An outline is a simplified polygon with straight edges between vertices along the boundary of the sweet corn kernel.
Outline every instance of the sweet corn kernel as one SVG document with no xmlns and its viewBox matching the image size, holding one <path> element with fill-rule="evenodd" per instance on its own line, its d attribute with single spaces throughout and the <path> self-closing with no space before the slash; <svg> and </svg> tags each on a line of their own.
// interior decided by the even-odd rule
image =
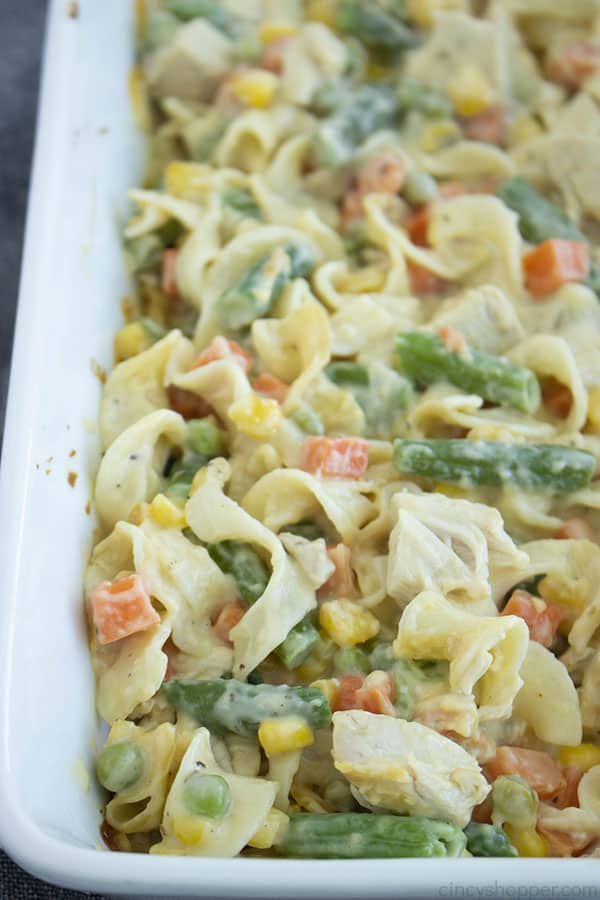
<svg viewBox="0 0 600 900">
<path fill-rule="evenodd" d="M 266 719 L 259 726 L 258 735 L 259 741 L 268 756 L 271 756 L 303 748 L 312 744 L 314 740 L 313 732 L 303 719 L 296 717 L 287 717 L 276 719 Z"/>
<path fill-rule="evenodd" d="M 153 519 L 161 525 L 167 527 L 182 528 L 186 526 L 186 520 L 183 510 L 165 495 L 161 493 L 155 496 L 150 504 L 150 513 Z"/>
<path fill-rule="evenodd" d="M 363 609 L 358 603 L 348 600 L 331 600 L 322 604 L 319 615 L 320 625 L 338 646 L 351 646 L 361 643 L 373 637 L 378 633 L 380 624 L 377 618 L 367 610 Z"/>
<path fill-rule="evenodd" d="M 548 844 L 540 834 L 533 828 L 518 828 L 505 823 L 504 830 L 510 841 L 514 845 L 520 857 L 546 857 L 548 854 Z"/>
<path fill-rule="evenodd" d="M 305 19 L 320 22 L 333 29 L 336 24 L 336 0 L 308 0 L 305 10 Z"/>
<path fill-rule="evenodd" d="M 195 817 L 186 815 L 179 815 L 174 819 L 173 826 L 174 835 L 179 840 L 186 845 L 191 847 L 199 845 L 205 837 L 208 825 L 203 821 Z"/>
<path fill-rule="evenodd" d="M 249 107 L 262 109 L 269 106 L 278 87 L 279 79 L 274 73 L 261 69 L 247 69 L 232 77 L 228 83 L 231 93 Z"/>
<path fill-rule="evenodd" d="M 467 491 L 463 488 L 456 484 L 440 482 L 434 485 L 434 490 L 436 493 L 440 493 L 450 498 L 456 498 L 460 499 L 467 496 Z"/>
<path fill-rule="evenodd" d="M 472 64 L 465 64 L 451 81 L 447 88 L 447 92 L 458 114 L 467 117 L 478 115 L 487 109 L 492 103 L 494 99 L 494 93 L 491 85 L 479 67 Z"/>
<path fill-rule="evenodd" d="M 383 287 L 386 277 L 386 272 L 381 266 L 368 266 L 347 274 L 340 282 L 339 286 L 342 291 L 353 293 L 364 293 L 380 291 Z"/>
<path fill-rule="evenodd" d="M 449 119 L 441 119 L 427 125 L 422 131 L 420 137 L 420 145 L 422 150 L 427 153 L 433 153 L 459 140 L 461 136 L 460 128 L 457 123 Z"/>
<path fill-rule="evenodd" d="M 290 37 L 296 34 L 296 28 L 288 22 L 277 20 L 266 20 L 258 27 L 258 35 L 261 42 L 267 45 L 283 38 Z"/>
<path fill-rule="evenodd" d="M 594 766 L 600 765 L 600 746 L 588 743 L 583 743 L 574 747 L 562 747 L 559 751 L 559 760 L 562 765 L 567 766 L 575 766 L 583 771 L 587 771 Z"/>
<path fill-rule="evenodd" d="M 313 681 L 310 685 L 311 687 L 318 688 L 326 697 L 330 705 L 333 703 L 339 684 L 338 678 L 330 678 L 328 679 L 320 679 Z"/>
<path fill-rule="evenodd" d="M 279 842 L 289 822 L 289 817 L 283 812 L 273 807 L 268 814 L 262 825 L 248 842 L 248 845 L 254 848 L 263 850 L 271 848 L 275 844 Z"/>
<path fill-rule="evenodd" d="M 275 400 L 264 398 L 253 392 L 249 392 L 231 405 L 228 411 L 228 416 L 240 431 L 250 437 L 258 439 L 264 439 L 272 435 L 279 426 L 282 420 L 282 412 L 280 406 Z"/>
<path fill-rule="evenodd" d="M 587 424 L 589 429 L 595 433 L 600 433 L 600 387 L 590 389 L 588 396 L 588 409 Z"/>
<path fill-rule="evenodd" d="M 465 0 L 408 0 L 407 9 L 408 15 L 411 21 L 422 27 L 432 27 L 436 14 L 442 11 L 467 11 Z"/>
<path fill-rule="evenodd" d="M 206 188 L 207 184 L 207 171 L 206 167 L 200 164 L 182 161 L 173 161 L 166 166 L 164 177 L 165 189 L 167 193 L 177 197 L 184 197 L 202 190 Z"/>
<path fill-rule="evenodd" d="M 147 349 L 152 345 L 152 340 L 142 325 L 138 322 L 133 322 L 123 327 L 115 334 L 114 341 L 114 350 L 115 360 L 119 362 L 133 357 Z"/>
</svg>

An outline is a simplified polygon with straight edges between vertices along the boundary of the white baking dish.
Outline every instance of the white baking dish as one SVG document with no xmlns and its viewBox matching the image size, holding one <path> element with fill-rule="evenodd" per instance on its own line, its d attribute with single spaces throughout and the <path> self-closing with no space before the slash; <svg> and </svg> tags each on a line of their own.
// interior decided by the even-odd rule
<svg viewBox="0 0 600 900">
<path fill-rule="evenodd" d="M 534 896 L 567 896 L 569 886 L 577 885 L 577 896 L 592 896 L 600 881 L 600 860 L 421 860 L 334 862 L 292 862 L 277 860 L 214 860 L 139 856 L 101 852 L 98 831 L 101 799 L 92 783 L 86 792 L 84 770 L 89 772 L 99 728 L 93 705 L 93 682 L 88 659 L 81 599 L 82 568 L 91 543 L 93 520 L 85 511 L 97 454 L 97 440 L 90 424 L 95 422 L 100 386 L 91 369 L 91 359 L 109 365 L 112 335 L 120 319 L 118 299 L 126 288 L 118 240 L 118 224 L 123 215 L 125 190 L 139 177 L 142 144 L 130 116 L 126 79 L 132 58 L 131 0 L 82 0 L 78 19 L 67 16 L 68 0 L 54 0 L 51 6 L 3 460 L 0 501 L 1 532 L 0 585 L 0 842 L 16 861 L 41 878 L 72 887 L 118 894 L 220 897 L 327 897 L 476 896 L 479 889 L 489 896 Z M 66 481 L 70 470 L 80 473 L 74 490 Z"/>
</svg>

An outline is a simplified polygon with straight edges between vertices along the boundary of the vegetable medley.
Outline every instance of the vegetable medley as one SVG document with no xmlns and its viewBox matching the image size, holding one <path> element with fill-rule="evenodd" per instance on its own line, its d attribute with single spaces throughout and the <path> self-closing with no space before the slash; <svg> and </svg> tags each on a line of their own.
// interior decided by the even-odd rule
<svg viewBox="0 0 600 900">
<path fill-rule="evenodd" d="M 600 2 L 539 0 L 149 0 L 138 4 L 137 62 L 129 83 L 137 119 L 148 133 L 149 155 L 143 186 L 129 193 L 137 210 L 123 232 L 132 289 L 99 412 L 103 452 L 94 495 L 102 532 L 86 571 L 86 590 L 98 709 L 111 728 L 95 767 L 108 796 L 102 833 L 111 849 L 193 856 L 279 855 L 297 857 L 600 856 L 600 282 Z"/>
</svg>

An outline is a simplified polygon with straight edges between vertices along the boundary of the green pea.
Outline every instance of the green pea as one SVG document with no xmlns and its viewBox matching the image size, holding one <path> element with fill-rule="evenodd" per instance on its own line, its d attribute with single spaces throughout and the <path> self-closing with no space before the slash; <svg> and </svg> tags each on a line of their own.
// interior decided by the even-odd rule
<svg viewBox="0 0 600 900">
<path fill-rule="evenodd" d="M 213 416 L 200 419 L 193 419 L 187 422 L 188 430 L 189 443 L 193 451 L 198 454 L 214 457 L 220 453 L 222 448 L 221 441 L 221 435 L 217 425 Z"/>
<path fill-rule="evenodd" d="M 537 812 L 538 800 L 536 793 L 523 779 L 516 775 L 507 775 L 496 778 L 492 786 L 491 798 L 493 805 L 492 821 L 497 825 L 501 825 L 506 822 L 515 827 L 527 828 L 535 824 Z"/>
<path fill-rule="evenodd" d="M 292 413 L 291 418 L 305 433 L 315 435 L 324 435 L 324 426 L 319 416 L 311 407 L 306 404 L 302 404 Z"/>
<path fill-rule="evenodd" d="M 196 771 L 187 778 L 183 790 L 183 800 L 186 810 L 193 815 L 204 816 L 215 819 L 222 819 L 229 809 L 231 802 L 231 791 L 228 783 L 222 776 L 211 774 L 206 774 Z"/>
<path fill-rule="evenodd" d="M 414 206 L 420 206 L 432 200 L 437 195 L 437 185 L 435 179 L 427 173 L 414 170 L 409 172 L 406 178 L 403 190 L 404 196 L 409 203 Z"/>
<path fill-rule="evenodd" d="M 131 787 L 138 782 L 142 775 L 144 764 L 144 754 L 142 749 L 134 740 L 124 740 L 104 747 L 96 761 L 96 772 L 98 780 L 102 786 L 113 793 L 117 793 Z"/>
</svg>

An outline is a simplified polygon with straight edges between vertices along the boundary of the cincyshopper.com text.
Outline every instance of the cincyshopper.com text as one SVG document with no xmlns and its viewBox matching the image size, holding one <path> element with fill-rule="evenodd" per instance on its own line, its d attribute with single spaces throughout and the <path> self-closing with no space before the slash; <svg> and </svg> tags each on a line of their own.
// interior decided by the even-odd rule
<svg viewBox="0 0 600 900">
<path fill-rule="evenodd" d="M 477 900 L 481 898 L 494 898 L 510 900 L 559 900 L 563 898 L 567 900 L 584 900 L 584 898 L 600 898 L 600 885 L 577 886 L 551 885 L 538 886 L 534 885 L 506 885 L 496 881 L 477 885 L 462 885 L 451 882 L 439 888 L 437 892 L 438 897 L 450 900 Z"/>
</svg>

